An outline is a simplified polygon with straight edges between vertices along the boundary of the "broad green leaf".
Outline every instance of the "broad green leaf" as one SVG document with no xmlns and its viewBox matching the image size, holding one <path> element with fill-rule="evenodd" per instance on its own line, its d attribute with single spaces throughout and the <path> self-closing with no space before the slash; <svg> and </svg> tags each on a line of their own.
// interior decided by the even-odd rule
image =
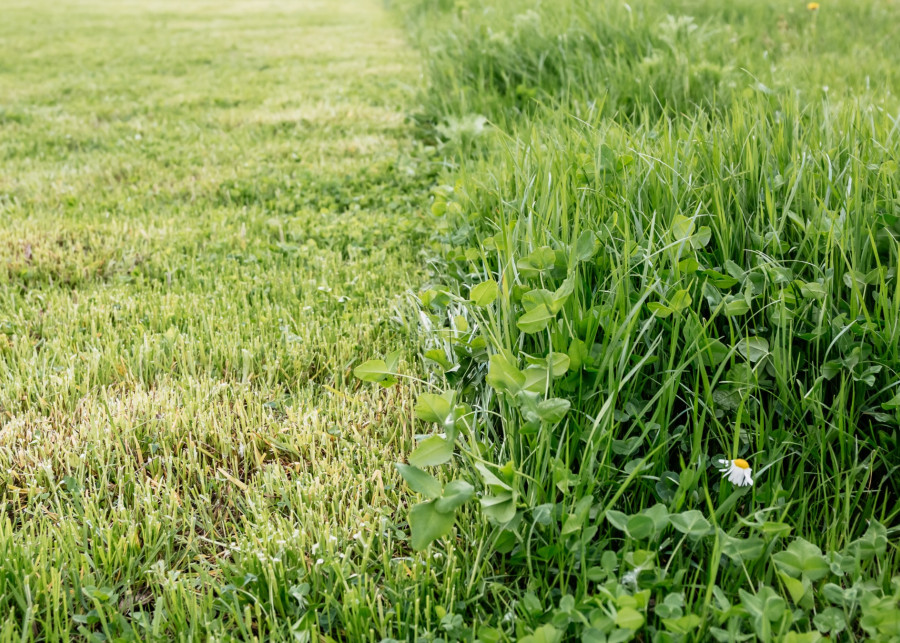
<svg viewBox="0 0 900 643">
<path fill-rule="evenodd" d="M 454 448 L 454 443 L 439 435 L 434 435 L 420 442 L 414 451 L 409 455 L 408 460 L 413 466 L 420 467 L 439 465 L 447 462 L 451 459 Z"/>
<path fill-rule="evenodd" d="M 526 380 L 525 374 L 521 371 L 503 354 L 495 354 L 490 357 L 487 379 L 488 384 L 498 391 L 511 393 L 513 395 L 517 394 L 522 389 L 525 384 Z"/>
<path fill-rule="evenodd" d="M 656 316 L 661 318 L 665 318 L 673 314 L 674 311 L 669 307 L 663 304 L 656 302 L 648 302 L 647 305 L 648 310 Z"/>
<path fill-rule="evenodd" d="M 470 300 L 474 302 L 476 306 L 485 307 L 493 303 L 497 298 L 499 294 L 499 287 L 496 281 L 491 279 L 474 286 L 470 291 Z"/>
<path fill-rule="evenodd" d="M 804 283 L 800 288 L 802 296 L 807 298 L 824 299 L 827 293 L 826 289 L 823 285 L 816 282 L 811 282 L 807 283 Z"/>
<path fill-rule="evenodd" d="M 695 224 L 693 219 L 680 215 L 676 215 L 673 220 L 671 230 L 674 240 L 681 241 L 690 237 L 693 233 Z"/>
<path fill-rule="evenodd" d="M 723 300 L 722 295 L 718 288 L 714 286 L 711 282 L 705 281 L 702 286 L 701 291 L 708 304 L 711 309 L 716 309 Z"/>
<path fill-rule="evenodd" d="M 749 593 L 742 589 L 738 592 L 744 606 L 751 615 L 758 618 L 763 618 L 772 622 L 780 620 L 784 617 L 787 604 L 785 600 L 781 597 L 769 586 L 763 584 L 756 595 Z"/>
<path fill-rule="evenodd" d="M 822 588 L 822 593 L 825 598 L 833 604 L 841 606 L 847 609 L 852 609 L 861 596 L 859 588 L 855 587 L 845 588 L 833 583 L 826 583 Z"/>
<path fill-rule="evenodd" d="M 496 493 L 492 495 L 483 496 L 480 500 L 482 511 L 489 519 L 498 524 L 505 524 L 514 518 L 516 514 L 515 498 L 511 492 L 506 491 Z"/>
<path fill-rule="evenodd" d="M 668 306 L 675 312 L 679 312 L 690 306 L 692 302 L 692 299 L 689 293 L 686 289 L 678 289 L 668 302 Z"/>
<path fill-rule="evenodd" d="M 546 289 L 540 288 L 542 289 L 534 289 L 524 294 L 521 299 L 521 303 L 526 312 L 530 312 L 539 306 L 543 304 L 549 309 L 551 308 L 553 300 L 553 293 Z"/>
<path fill-rule="evenodd" d="M 427 350 L 423 355 L 424 357 L 437 363 L 446 371 L 451 369 L 453 365 L 448 359 L 444 350 L 439 348 Z"/>
<path fill-rule="evenodd" d="M 812 609 L 814 606 L 814 601 L 811 589 L 811 583 L 808 578 L 802 577 L 800 579 L 794 578 L 782 572 L 778 572 L 778 577 L 790 595 L 791 599 L 795 605 L 804 609 Z"/>
<path fill-rule="evenodd" d="M 733 277 L 711 269 L 702 270 L 701 274 L 707 277 L 708 281 L 717 288 L 723 289 L 727 289 L 739 283 L 739 280 Z"/>
<path fill-rule="evenodd" d="M 788 267 L 771 264 L 764 266 L 765 271 L 767 272 L 772 282 L 776 284 L 787 284 L 793 281 L 794 277 L 793 271 Z"/>
<path fill-rule="evenodd" d="M 857 558 L 851 555 L 846 555 L 840 552 L 834 551 L 828 551 L 826 554 L 826 559 L 832 574 L 842 576 L 846 573 L 852 573 L 858 570 L 859 564 Z"/>
<path fill-rule="evenodd" d="M 556 291 L 552 294 L 551 303 L 549 306 L 550 311 L 554 314 L 560 311 L 567 300 L 573 293 L 576 280 L 576 274 L 573 272 L 567 277 Z"/>
<path fill-rule="evenodd" d="M 394 374 L 389 369 L 385 361 L 380 359 L 373 359 L 365 362 L 354 368 L 353 373 L 358 379 L 368 382 L 379 383 Z"/>
<path fill-rule="evenodd" d="M 574 257 L 576 261 L 582 262 L 590 260 L 596 254 L 597 250 L 596 236 L 591 230 L 584 230 L 579 236 L 575 244 L 574 251 Z"/>
<path fill-rule="evenodd" d="M 385 355 L 385 363 L 388 370 L 391 374 L 396 374 L 399 363 L 400 358 L 403 354 L 404 350 L 398 350 Z"/>
<path fill-rule="evenodd" d="M 627 530 L 628 516 L 620 511 L 610 510 L 606 512 L 605 516 L 608 522 L 621 531 L 626 532 Z"/>
<path fill-rule="evenodd" d="M 662 602 L 657 602 L 655 606 L 655 613 L 659 618 L 666 619 L 675 619 L 679 618 L 683 615 L 684 599 L 683 594 L 674 592 L 667 595 Z"/>
<path fill-rule="evenodd" d="M 664 503 L 670 503 L 674 498 L 681 482 L 681 478 L 678 473 L 670 471 L 664 471 L 654 486 L 658 496 Z M 684 486 L 690 486 L 691 473 L 684 473 L 685 480 Z M 668 516 L 666 513 L 666 522 L 668 522 Z"/>
<path fill-rule="evenodd" d="M 532 508 L 532 515 L 535 523 L 545 526 L 550 525 L 553 521 L 553 509 L 554 505 L 550 503 L 546 503 Z"/>
<path fill-rule="evenodd" d="M 562 377 L 569 370 L 570 358 L 566 353 L 555 352 L 547 356 L 546 362 L 552 377 Z"/>
<path fill-rule="evenodd" d="M 614 573 L 618 567 L 618 558 L 615 551 L 610 550 L 605 550 L 601 557 L 601 567 L 609 574 Z"/>
<path fill-rule="evenodd" d="M 681 273 L 690 273 L 697 272 L 701 267 L 697 260 L 692 257 L 688 257 L 678 262 L 678 268 Z"/>
<path fill-rule="evenodd" d="M 549 383 L 549 371 L 546 366 L 536 365 L 530 365 L 524 370 L 525 380 L 524 389 L 531 392 L 543 394 Z"/>
<path fill-rule="evenodd" d="M 719 532 L 721 545 L 723 554 L 737 562 L 745 562 L 754 561 L 760 558 L 765 550 L 766 544 L 761 538 L 752 536 L 746 539 L 731 536 L 720 530 Z"/>
<path fill-rule="evenodd" d="M 862 273 L 851 269 L 843 275 L 843 281 L 848 288 L 864 289 L 867 284 L 866 276 Z"/>
<path fill-rule="evenodd" d="M 437 394 L 423 393 L 418 396 L 415 408 L 416 416 L 423 421 L 443 424 L 450 414 L 452 409 L 450 401 L 443 396 Z"/>
<path fill-rule="evenodd" d="M 825 378 L 830 380 L 837 375 L 841 371 L 843 367 L 843 363 L 838 360 L 832 360 L 822 364 L 822 373 Z"/>
<path fill-rule="evenodd" d="M 888 278 L 888 269 L 885 265 L 878 268 L 875 268 L 867 273 L 865 277 L 865 282 L 870 285 L 877 284 L 886 278 Z"/>
<path fill-rule="evenodd" d="M 788 309 L 783 303 L 780 303 L 768 308 L 768 316 L 770 321 L 776 326 L 783 328 L 790 328 L 790 323 L 794 320 L 795 316 L 793 312 Z"/>
<path fill-rule="evenodd" d="M 760 360 L 769 353 L 769 346 L 768 342 L 765 338 L 757 337 L 748 337 L 739 341 L 737 347 L 738 352 L 751 362 L 756 362 Z"/>
<path fill-rule="evenodd" d="M 769 537 L 785 537 L 792 531 L 792 527 L 786 523 L 771 521 L 766 521 L 756 527 L 766 536 Z"/>
<path fill-rule="evenodd" d="M 711 523 L 697 510 L 690 510 L 685 512 L 669 515 L 669 521 L 678 531 L 687 535 L 692 538 L 698 538 L 711 533 Z"/>
<path fill-rule="evenodd" d="M 593 501 L 593 497 L 589 495 L 580 499 L 576 504 L 572 512 L 567 514 L 561 532 L 563 536 L 572 533 L 580 531 L 588 518 Z"/>
<path fill-rule="evenodd" d="M 105 603 L 116 600 L 117 596 L 118 596 L 114 589 L 106 586 L 98 588 L 92 585 L 83 586 L 83 593 L 93 600 L 101 603 Z"/>
<path fill-rule="evenodd" d="M 782 643 L 816 643 L 822 640 L 822 636 L 818 631 L 803 632 L 803 633 L 793 631 L 787 632 L 781 640 Z"/>
<path fill-rule="evenodd" d="M 537 414 L 543 422 L 550 424 L 555 424 L 561 421 L 571 406 L 570 401 L 560 398 L 552 398 L 541 401 L 537 406 Z"/>
<path fill-rule="evenodd" d="M 520 643 L 559 643 L 562 639 L 562 632 L 549 624 L 545 624 L 538 628 L 531 634 L 525 636 L 518 639 Z"/>
<path fill-rule="evenodd" d="M 620 171 L 625 168 L 634 163 L 634 156 L 627 154 L 622 154 L 617 157 L 616 162 L 616 170 Z"/>
<path fill-rule="evenodd" d="M 900 408 L 900 389 L 898 389 L 895 395 L 888 401 L 882 404 L 882 408 L 886 410 L 892 410 Z"/>
<path fill-rule="evenodd" d="M 701 226 L 696 233 L 691 236 L 690 241 L 691 247 L 696 250 L 698 250 L 706 246 L 711 239 L 711 229 L 707 226 Z"/>
<path fill-rule="evenodd" d="M 723 343 L 717 339 L 706 339 L 699 342 L 701 355 L 704 364 L 711 366 L 715 366 L 719 364 L 727 358 L 729 353 L 728 347 Z"/>
<path fill-rule="evenodd" d="M 589 352 L 588 348 L 585 342 L 577 338 L 573 338 L 568 348 L 567 355 L 569 358 L 569 369 L 576 372 L 581 370 L 585 360 L 588 358 Z"/>
<path fill-rule="evenodd" d="M 562 377 L 567 371 L 569 366 L 570 358 L 565 353 L 559 352 L 551 352 L 545 357 L 537 357 L 528 355 L 524 356 L 529 366 L 528 368 L 535 367 L 544 372 L 550 372 L 552 377 Z"/>
<path fill-rule="evenodd" d="M 501 641 L 505 640 L 502 631 L 496 628 L 485 625 L 480 625 L 477 630 L 477 639 L 484 643 L 501 643 Z"/>
<path fill-rule="evenodd" d="M 618 609 L 615 618 L 615 624 L 619 627 L 636 631 L 642 627 L 644 622 L 644 616 L 634 608 L 630 607 L 623 607 L 625 608 Z"/>
<path fill-rule="evenodd" d="M 822 633 L 829 633 L 835 635 L 843 631 L 847 626 L 846 618 L 843 611 L 834 607 L 829 607 L 814 616 L 813 622 L 817 630 Z"/>
<path fill-rule="evenodd" d="M 746 277 L 747 271 L 733 261 L 729 259 L 724 262 L 724 267 L 728 274 L 735 278 L 735 279 L 742 280 Z"/>
<path fill-rule="evenodd" d="M 554 250 L 548 246 L 544 246 L 537 249 L 528 255 L 527 260 L 531 266 L 539 270 L 546 270 L 551 268 L 555 265 L 556 254 Z"/>
<path fill-rule="evenodd" d="M 554 317 L 548 308 L 546 304 L 541 304 L 520 316 L 517 321 L 517 325 L 520 330 L 526 333 L 536 333 L 545 329 Z"/>
<path fill-rule="evenodd" d="M 633 436 L 623 440 L 615 439 L 613 440 L 612 447 L 613 452 L 619 455 L 630 455 L 636 451 L 643 442 L 643 436 Z"/>
<path fill-rule="evenodd" d="M 649 508 L 642 510 L 641 514 L 650 518 L 653 522 L 655 532 L 660 532 L 668 525 L 669 519 L 669 513 L 665 504 L 657 503 Z"/>
<path fill-rule="evenodd" d="M 685 635 L 698 627 L 702 621 L 701 617 L 695 614 L 688 614 L 677 618 L 664 619 L 663 624 L 667 630 L 676 634 L 680 634 Z"/>
<path fill-rule="evenodd" d="M 828 575 L 830 568 L 821 550 L 815 545 L 799 537 L 787 546 L 787 550 L 773 554 L 772 558 L 777 568 L 792 577 L 798 577 L 802 574 L 814 582 Z"/>
<path fill-rule="evenodd" d="M 447 307 L 452 300 L 450 294 L 444 291 L 432 289 L 430 289 L 420 294 L 423 305 L 434 309 L 442 309 Z"/>
<path fill-rule="evenodd" d="M 440 482 L 430 474 L 416 467 L 400 463 L 396 463 L 395 465 L 401 475 L 413 491 L 421 494 L 430 499 L 440 498 L 442 492 L 442 487 Z"/>
<path fill-rule="evenodd" d="M 442 496 L 435 501 L 435 508 L 438 512 L 445 513 L 453 513 L 458 507 L 467 502 L 474 496 L 474 487 L 466 481 L 460 480 L 455 480 L 450 482 L 444 487 Z"/>
<path fill-rule="evenodd" d="M 636 540 L 643 540 L 651 537 L 654 533 L 654 523 L 652 519 L 646 515 L 636 514 L 627 519 L 626 530 L 630 537 Z"/>
<path fill-rule="evenodd" d="M 608 639 L 602 628 L 592 626 L 588 626 L 582 631 L 581 638 L 581 643 L 608 643 Z"/>
<path fill-rule="evenodd" d="M 475 461 L 474 466 L 479 472 L 484 483 L 491 491 L 496 492 L 503 490 L 506 491 L 511 491 L 511 487 L 510 484 L 495 474 L 483 464 Z M 499 472 L 502 476 L 507 477 L 502 468 Z"/>
<path fill-rule="evenodd" d="M 860 538 L 855 540 L 848 546 L 846 550 L 849 555 L 862 561 L 867 561 L 877 557 L 882 557 L 885 555 L 888 541 L 886 527 L 877 521 L 872 520 L 865 534 Z"/>
<path fill-rule="evenodd" d="M 723 311 L 726 316 L 737 316 L 746 314 L 751 308 L 744 298 L 736 297 L 731 297 L 726 302 Z"/>
<path fill-rule="evenodd" d="M 453 527 L 455 513 L 442 513 L 436 510 L 436 500 L 416 504 L 409 512 L 409 523 L 411 531 L 411 539 L 410 543 L 413 549 L 419 551 L 426 549 L 433 541 L 449 533 Z"/>
</svg>

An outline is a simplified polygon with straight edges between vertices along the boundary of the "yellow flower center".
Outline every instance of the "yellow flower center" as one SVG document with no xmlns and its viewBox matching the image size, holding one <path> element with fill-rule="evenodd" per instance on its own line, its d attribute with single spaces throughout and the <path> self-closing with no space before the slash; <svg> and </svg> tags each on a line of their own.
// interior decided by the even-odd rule
<svg viewBox="0 0 900 643">
<path fill-rule="evenodd" d="M 820 6 L 818 2 L 809 2 L 807 5 L 807 9 L 811 11 L 815 11 L 818 10 Z"/>
<path fill-rule="evenodd" d="M 739 468 L 744 469 L 749 469 L 750 467 L 749 463 L 745 460 L 741 459 L 735 459 L 734 461 L 733 459 L 733 464 Z"/>
</svg>

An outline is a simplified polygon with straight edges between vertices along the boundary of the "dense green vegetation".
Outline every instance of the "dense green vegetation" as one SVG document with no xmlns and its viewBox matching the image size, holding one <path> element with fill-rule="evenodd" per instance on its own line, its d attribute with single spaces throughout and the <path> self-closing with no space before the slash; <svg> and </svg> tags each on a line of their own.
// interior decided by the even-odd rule
<svg viewBox="0 0 900 643">
<path fill-rule="evenodd" d="M 408 2 L 406 14 L 424 49 L 429 85 L 419 123 L 453 167 L 433 197 L 434 246 L 443 259 L 421 297 L 429 343 L 425 354 L 447 391 L 418 397 L 417 416 L 438 426 L 399 469 L 422 501 L 410 511 L 413 547 L 485 547 L 482 575 L 502 579 L 489 600 L 470 604 L 480 639 L 620 641 L 638 639 L 893 640 L 900 635 L 900 568 L 896 548 L 900 414 L 900 296 L 897 273 L 900 226 L 900 101 L 896 100 L 899 9 L 887 2 L 834 2 L 822 6 L 769 2 L 498 2 Z M 718 473 L 719 459 L 749 461 L 756 484 L 738 488 Z M 359 375 L 378 382 L 385 370 L 373 361 Z M 457 461 L 442 484 L 428 472 Z"/>
<path fill-rule="evenodd" d="M 900 289 L 897 272 L 900 231 L 900 6 L 887 0 L 835 0 L 815 9 L 790 1 L 393 0 L 389 11 L 370 0 L 296 2 L 7 2 L 0 29 L 0 503 L 0 641 L 132 640 L 459 641 L 899 640 L 900 636 L 900 482 Z M 754 485 L 738 488 L 720 473 L 718 459 L 749 461 Z"/>
</svg>

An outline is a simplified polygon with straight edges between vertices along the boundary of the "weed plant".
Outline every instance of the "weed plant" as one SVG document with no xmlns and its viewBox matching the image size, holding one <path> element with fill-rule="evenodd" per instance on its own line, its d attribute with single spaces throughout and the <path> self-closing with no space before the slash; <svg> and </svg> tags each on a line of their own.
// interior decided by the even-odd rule
<svg viewBox="0 0 900 643">
<path fill-rule="evenodd" d="M 481 640 L 559 641 L 690 640 L 892 640 L 900 635 L 900 562 L 897 558 L 900 294 L 897 273 L 900 227 L 900 102 L 896 99 L 898 7 L 886 2 L 828 2 L 822 6 L 768 2 L 497 2 L 409 2 L 404 10 L 426 56 L 429 90 L 423 98 L 422 135 L 438 143 L 451 170 L 433 196 L 433 248 L 441 258 L 420 300 L 429 345 L 423 355 L 446 390 L 419 396 L 417 415 L 438 429 L 424 438 L 399 471 L 422 499 L 409 515 L 413 547 L 460 548 L 476 537 L 488 551 L 481 569 L 490 600 L 470 603 L 474 631 Z M 736 488 L 718 472 L 720 458 L 749 460 L 755 484 Z M 373 361 L 357 375 L 389 384 L 392 369 Z M 426 468 L 457 462 L 439 482 Z"/>
</svg>

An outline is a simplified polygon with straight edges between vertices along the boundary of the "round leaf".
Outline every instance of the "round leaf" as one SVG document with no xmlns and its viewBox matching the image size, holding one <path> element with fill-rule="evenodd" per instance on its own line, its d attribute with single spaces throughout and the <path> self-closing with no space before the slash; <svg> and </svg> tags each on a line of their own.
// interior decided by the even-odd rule
<svg viewBox="0 0 900 643">
<path fill-rule="evenodd" d="M 496 281 L 491 279 L 474 286 L 470 291 L 470 300 L 474 302 L 476 306 L 483 307 L 488 306 L 496 300 L 499 294 L 499 287 Z"/>
</svg>

